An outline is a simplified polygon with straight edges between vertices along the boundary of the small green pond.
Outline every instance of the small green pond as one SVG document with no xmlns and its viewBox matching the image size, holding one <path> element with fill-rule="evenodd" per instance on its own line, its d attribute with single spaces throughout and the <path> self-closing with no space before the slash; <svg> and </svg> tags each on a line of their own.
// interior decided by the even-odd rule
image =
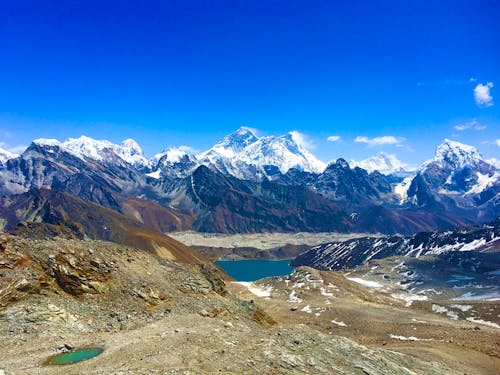
<svg viewBox="0 0 500 375">
<path fill-rule="evenodd" d="M 64 353 L 59 354 L 51 357 L 44 363 L 47 365 L 57 365 L 72 364 L 78 362 L 87 360 L 97 356 L 103 352 L 103 348 L 88 348 L 86 349 L 78 349 L 70 352 Z"/>
</svg>

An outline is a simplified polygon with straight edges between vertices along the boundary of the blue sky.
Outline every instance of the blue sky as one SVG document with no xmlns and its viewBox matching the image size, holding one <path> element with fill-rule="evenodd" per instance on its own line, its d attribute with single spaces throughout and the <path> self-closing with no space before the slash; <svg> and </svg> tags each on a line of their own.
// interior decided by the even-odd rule
<svg viewBox="0 0 500 375">
<path fill-rule="evenodd" d="M 243 125 L 258 129 L 261 135 L 280 134 L 295 130 L 304 134 L 314 154 L 326 161 L 342 156 L 348 159 L 362 159 L 383 150 L 397 155 L 404 163 L 417 164 L 431 157 L 435 146 L 445 137 L 474 145 L 487 157 L 499 157 L 500 101 L 500 4 L 498 0 L 402 1 L 233 0 L 201 1 L 31 0 L 0 0 L 0 146 L 14 150 L 38 137 L 65 139 L 82 135 L 118 142 L 129 137 L 136 139 L 150 156 L 168 146 L 189 145 L 199 150 L 208 148 L 223 136 Z M 328 136 L 339 136 L 340 140 L 329 143 Z"/>
</svg>

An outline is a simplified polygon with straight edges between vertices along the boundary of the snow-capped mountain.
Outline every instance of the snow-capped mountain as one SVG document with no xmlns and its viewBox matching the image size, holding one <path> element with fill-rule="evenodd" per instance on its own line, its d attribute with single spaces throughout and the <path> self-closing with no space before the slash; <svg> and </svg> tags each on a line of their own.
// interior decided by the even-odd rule
<svg viewBox="0 0 500 375">
<path fill-rule="evenodd" d="M 455 169 L 458 169 L 467 166 L 473 167 L 485 162 L 485 161 L 481 155 L 475 147 L 447 139 L 445 139 L 444 142 L 437 147 L 435 153 L 435 157 L 429 163 L 438 163 L 442 166 L 449 166 Z"/>
<path fill-rule="evenodd" d="M 7 160 L 12 159 L 13 159 L 19 156 L 19 155 L 12 153 L 0 147 L 0 166 L 4 165 Z"/>
<path fill-rule="evenodd" d="M 276 166 L 280 169 L 281 173 L 286 173 L 289 169 L 294 168 L 305 172 L 320 173 L 326 168 L 326 164 L 315 157 L 296 139 L 293 133 L 289 133 L 281 136 L 268 136 L 260 138 L 245 148 L 238 157 L 238 159 L 247 163 L 262 167 L 266 165 L 271 165 Z"/>
<path fill-rule="evenodd" d="M 199 163 L 195 156 L 190 154 L 179 148 L 171 147 L 160 153 L 155 155 L 152 160 L 152 164 L 154 168 L 153 172 L 146 174 L 149 177 L 159 179 L 163 176 L 176 177 L 180 178 L 188 176 L 199 164 Z"/>
<path fill-rule="evenodd" d="M 258 139 L 250 128 L 245 127 L 241 127 L 236 131 L 226 136 L 218 143 L 208 150 L 197 156 L 199 160 L 209 159 L 209 161 L 213 161 L 221 156 L 227 158 L 234 158 L 248 146 L 257 141 Z"/>
<path fill-rule="evenodd" d="M 465 207 L 481 204 L 497 195 L 500 190 L 500 174 L 497 168 L 485 160 L 475 147 L 446 139 L 436 148 L 435 157 L 422 165 L 413 179 L 405 192 L 408 201 L 418 206 L 438 205 L 443 203 L 443 196 L 452 199 L 458 206 Z"/>
<path fill-rule="evenodd" d="M 243 127 L 230 134 L 214 146 L 197 157 L 201 164 L 213 167 L 224 173 L 238 177 L 254 179 L 266 174 L 264 166 L 276 166 L 282 174 L 293 168 L 307 172 L 320 173 L 325 169 L 326 164 L 314 157 L 296 138 L 293 133 L 277 136 L 256 137 L 250 128 Z"/>
<path fill-rule="evenodd" d="M 53 139 L 45 139 L 43 138 L 34 140 L 33 143 L 42 146 L 47 146 L 52 147 L 56 146 L 69 153 L 83 160 L 89 159 L 101 162 L 113 163 L 115 156 L 137 168 L 149 167 L 149 161 L 138 144 L 132 139 L 126 139 L 120 145 L 114 144 L 106 140 L 96 140 L 86 136 L 82 136 L 78 138 L 70 138 L 63 142 Z"/>
<path fill-rule="evenodd" d="M 366 170 L 370 173 L 377 171 L 383 174 L 387 175 L 396 173 L 407 172 L 408 165 L 402 162 L 393 154 L 388 154 L 384 152 L 380 152 L 375 155 L 366 159 L 360 161 L 356 161 L 352 160 L 348 163 L 353 167 L 358 167 L 362 168 Z"/>
</svg>

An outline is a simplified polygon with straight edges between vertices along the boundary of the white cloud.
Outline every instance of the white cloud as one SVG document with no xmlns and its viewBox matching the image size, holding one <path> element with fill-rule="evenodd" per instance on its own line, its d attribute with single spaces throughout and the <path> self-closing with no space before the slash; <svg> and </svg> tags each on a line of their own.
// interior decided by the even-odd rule
<svg viewBox="0 0 500 375">
<path fill-rule="evenodd" d="M 496 139 L 496 141 L 495 142 L 498 147 L 500 147 L 500 139 Z"/>
<path fill-rule="evenodd" d="M 193 155 L 199 152 L 199 150 L 197 150 L 190 146 L 184 145 L 182 145 L 178 147 L 178 149 L 189 154 Z"/>
<path fill-rule="evenodd" d="M 14 154 L 19 154 L 23 152 L 27 149 L 28 146 L 25 145 L 11 146 L 7 143 L 2 141 L 0 141 L 0 148 L 2 148 L 7 151 Z"/>
<path fill-rule="evenodd" d="M 8 151 L 15 154 L 19 154 L 25 151 L 28 147 L 29 146 L 23 145 L 17 145 L 19 146 L 15 146 L 7 148 L 7 152 Z"/>
<path fill-rule="evenodd" d="M 476 103 L 479 107 L 485 108 L 488 107 L 493 106 L 493 98 L 490 94 L 490 89 L 494 87 L 494 85 L 492 82 L 488 82 L 484 85 L 480 83 L 474 88 L 474 96 Z"/>
<path fill-rule="evenodd" d="M 478 119 L 472 119 L 472 120 L 466 123 L 454 126 L 454 130 L 455 129 L 459 131 L 468 130 L 474 130 L 478 131 L 486 129 L 486 127 L 485 125 L 481 125 L 477 120 Z"/>
<path fill-rule="evenodd" d="M 305 135 L 304 134 L 297 131 L 290 131 L 289 133 L 292 137 L 292 138 L 297 144 L 302 146 L 303 147 L 308 150 L 314 149 L 315 147 L 314 143 Z"/>
<path fill-rule="evenodd" d="M 469 82 L 472 83 L 473 83 L 477 82 L 477 78 L 473 77 L 471 77 L 470 79 L 469 77 Z"/>
<path fill-rule="evenodd" d="M 357 136 L 354 140 L 354 142 L 359 143 L 363 143 L 367 144 L 371 146 L 377 146 L 389 144 L 390 145 L 395 145 L 399 147 L 403 145 L 400 145 L 406 140 L 404 137 L 388 136 L 383 136 L 371 138 L 369 138 L 365 136 Z"/>
<path fill-rule="evenodd" d="M 251 131 L 256 137 L 259 137 L 260 133 L 259 129 L 252 127 L 244 125 L 241 128 L 247 129 Z"/>
<path fill-rule="evenodd" d="M 500 160 L 496 158 L 491 158 L 487 160 L 487 162 L 493 165 L 497 168 L 500 168 Z"/>
<path fill-rule="evenodd" d="M 336 142 L 340 140 L 341 138 L 341 136 L 335 135 L 331 136 L 330 135 L 327 139 L 327 141 L 332 142 Z"/>
</svg>

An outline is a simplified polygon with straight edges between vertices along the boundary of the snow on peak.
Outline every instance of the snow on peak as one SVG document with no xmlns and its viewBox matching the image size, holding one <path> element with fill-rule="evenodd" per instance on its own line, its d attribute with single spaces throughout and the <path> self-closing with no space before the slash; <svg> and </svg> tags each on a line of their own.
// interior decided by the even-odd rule
<svg viewBox="0 0 500 375">
<path fill-rule="evenodd" d="M 199 160 L 206 160 L 213 163 L 222 157 L 229 158 L 233 158 L 246 147 L 258 140 L 258 139 L 250 128 L 244 127 L 240 127 L 238 130 L 226 136 L 219 142 L 210 149 L 197 156 Z"/>
<path fill-rule="evenodd" d="M 155 155 L 154 159 L 158 161 L 162 160 L 162 161 L 164 165 L 177 163 L 181 162 L 182 159 L 186 157 L 192 160 L 196 158 L 194 156 L 189 154 L 185 151 L 180 148 L 172 147 L 170 147 L 164 151 Z"/>
<path fill-rule="evenodd" d="M 82 136 L 78 138 L 70 138 L 65 141 L 61 143 L 62 148 L 66 151 L 74 155 L 83 160 L 87 158 L 98 161 L 104 161 L 103 151 L 107 149 L 111 150 L 113 148 L 113 144 L 106 140 L 95 140 L 86 136 Z"/>
<path fill-rule="evenodd" d="M 120 145 L 114 144 L 106 140 L 96 140 L 83 135 L 78 138 L 69 138 L 65 141 L 61 142 L 55 139 L 39 139 L 32 141 L 36 144 L 43 146 L 57 146 L 69 153 L 83 160 L 90 159 L 102 162 L 105 161 L 111 161 L 109 154 L 114 154 L 126 162 L 137 167 L 148 166 L 149 162 L 139 145 L 133 139 L 125 139 Z"/>
<path fill-rule="evenodd" d="M 445 139 L 443 143 L 438 146 L 435 153 L 434 161 L 449 164 L 456 168 L 461 168 L 467 165 L 472 166 L 477 165 L 479 162 L 484 161 L 481 155 L 475 147 L 447 139 Z"/>
<path fill-rule="evenodd" d="M 351 160 L 350 163 L 353 167 L 358 167 L 362 168 L 366 170 L 370 173 L 377 171 L 381 173 L 386 175 L 405 170 L 407 164 L 401 162 L 394 154 L 389 154 L 384 152 L 380 152 L 375 155 L 366 159 L 359 161 Z"/>
<path fill-rule="evenodd" d="M 43 138 L 39 138 L 34 140 L 33 139 L 33 143 L 40 146 L 61 146 L 61 142 L 56 139 L 49 139 Z"/>
<path fill-rule="evenodd" d="M 130 164 L 139 167 L 145 167 L 149 166 L 149 161 L 141 148 L 135 140 L 129 138 L 121 142 L 121 145 L 113 145 L 113 151 L 124 160 Z"/>
<path fill-rule="evenodd" d="M 199 155 L 198 158 L 202 163 L 210 164 L 215 166 L 222 165 L 228 170 L 234 171 L 239 170 L 237 166 L 243 163 L 260 168 L 266 165 L 273 165 L 278 167 L 282 173 L 286 173 L 289 169 L 294 168 L 309 172 L 315 172 L 320 173 L 325 169 L 326 164 L 316 158 L 304 147 L 302 143 L 293 132 L 279 136 L 267 136 L 258 138 L 250 128 L 242 127 L 227 136 L 210 149 Z"/>
<path fill-rule="evenodd" d="M 289 169 L 294 168 L 304 171 L 311 172 L 320 173 L 325 169 L 326 164 L 316 158 L 298 142 L 294 138 L 293 133 L 280 136 L 269 136 L 261 138 L 244 149 L 242 153 L 238 156 L 238 159 L 247 163 L 259 166 L 270 165 L 274 165 L 278 167 L 282 173 L 286 173 Z"/>
</svg>

